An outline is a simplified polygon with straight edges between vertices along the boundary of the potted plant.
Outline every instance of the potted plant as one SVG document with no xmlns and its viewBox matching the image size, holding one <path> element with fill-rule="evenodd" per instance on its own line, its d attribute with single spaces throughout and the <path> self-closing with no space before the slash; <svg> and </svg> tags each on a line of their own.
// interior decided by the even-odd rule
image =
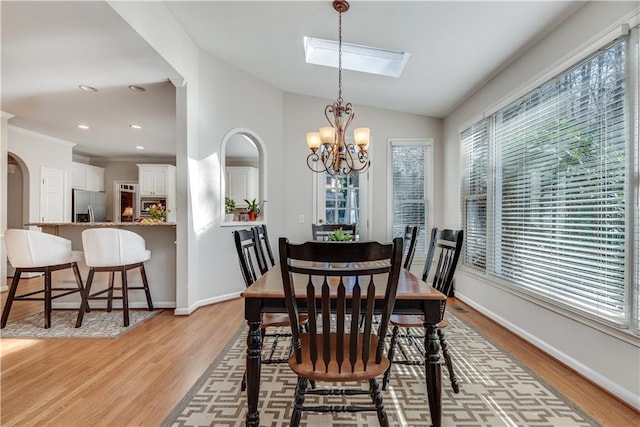
<svg viewBox="0 0 640 427">
<path fill-rule="evenodd" d="M 256 221 L 259 216 L 261 215 L 262 209 L 262 202 L 258 202 L 255 198 L 251 201 L 244 199 L 244 200 L 247 204 L 247 208 L 249 216 L 249 220 L 252 221 Z"/>
<path fill-rule="evenodd" d="M 225 220 L 226 222 L 230 222 L 234 220 L 235 212 L 236 205 L 234 200 L 228 197 L 225 197 Z"/>
<path fill-rule="evenodd" d="M 328 235 L 329 241 L 352 241 L 353 239 L 353 235 L 348 233 L 343 232 L 342 228 L 339 228 Z"/>
</svg>

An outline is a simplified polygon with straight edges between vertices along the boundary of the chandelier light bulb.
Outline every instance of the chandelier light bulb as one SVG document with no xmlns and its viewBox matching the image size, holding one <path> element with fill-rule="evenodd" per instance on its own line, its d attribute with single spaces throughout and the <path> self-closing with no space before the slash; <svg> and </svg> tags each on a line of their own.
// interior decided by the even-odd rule
<svg viewBox="0 0 640 427">
<path fill-rule="evenodd" d="M 319 132 L 308 132 L 307 135 L 307 144 L 309 148 L 310 149 L 315 153 L 320 146 L 321 144 L 321 138 Z"/>
<path fill-rule="evenodd" d="M 354 131 L 354 136 L 355 144 L 362 150 L 367 150 L 369 145 L 370 139 L 370 128 L 356 128 Z"/>
<path fill-rule="evenodd" d="M 326 146 L 327 147 L 331 146 L 335 144 L 335 129 L 331 126 L 327 126 L 329 127 L 322 127 L 319 129 L 319 133 L 322 144 Z"/>
</svg>

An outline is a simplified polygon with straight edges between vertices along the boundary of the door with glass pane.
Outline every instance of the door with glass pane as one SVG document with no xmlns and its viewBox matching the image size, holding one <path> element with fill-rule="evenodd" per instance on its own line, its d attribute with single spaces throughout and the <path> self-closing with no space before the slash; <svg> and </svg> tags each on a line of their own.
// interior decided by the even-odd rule
<svg viewBox="0 0 640 427">
<path fill-rule="evenodd" d="M 362 239 L 368 237 L 367 204 L 367 191 L 368 173 L 360 174 L 355 173 L 347 176 L 339 175 L 333 176 L 326 173 L 318 175 L 317 184 L 317 206 L 315 223 L 340 224 L 357 224 L 357 238 Z"/>
</svg>

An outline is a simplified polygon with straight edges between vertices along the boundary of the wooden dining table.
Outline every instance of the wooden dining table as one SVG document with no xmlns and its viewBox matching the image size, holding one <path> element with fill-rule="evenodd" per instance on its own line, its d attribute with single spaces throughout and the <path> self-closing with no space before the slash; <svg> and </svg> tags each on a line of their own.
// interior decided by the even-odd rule
<svg viewBox="0 0 640 427">
<path fill-rule="evenodd" d="M 441 426 L 441 379 L 440 346 L 436 326 L 442 320 L 446 303 L 446 296 L 439 292 L 406 269 L 401 269 L 394 308 L 394 314 L 416 314 L 424 316 L 425 336 L 424 340 L 425 356 L 425 380 L 432 425 L 437 427 Z M 260 422 L 259 406 L 262 337 L 260 328 L 262 313 L 287 313 L 280 265 L 277 263 L 241 294 L 245 301 L 245 315 L 249 328 L 247 339 L 246 372 L 247 384 L 247 405 L 246 426 L 259 426 Z M 302 302 L 306 295 L 307 276 L 293 274 L 296 296 Z M 385 288 L 376 289 L 376 300 L 383 302 Z M 346 269 L 355 268 L 349 265 L 337 267 Z"/>
</svg>

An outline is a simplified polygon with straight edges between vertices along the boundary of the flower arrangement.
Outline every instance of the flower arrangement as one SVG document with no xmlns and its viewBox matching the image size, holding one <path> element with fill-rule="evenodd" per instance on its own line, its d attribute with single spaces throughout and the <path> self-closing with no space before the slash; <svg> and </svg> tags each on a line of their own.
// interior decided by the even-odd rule
<svg viewBox="0 0 640 427">
<path fill-rule="evenodd" d="M 163 222 L 166 221 L 167 212 L 166 207 L 161 204 L 153 204 L 145 209 L 152 217 L 155 220 Z"/>
</svg>

